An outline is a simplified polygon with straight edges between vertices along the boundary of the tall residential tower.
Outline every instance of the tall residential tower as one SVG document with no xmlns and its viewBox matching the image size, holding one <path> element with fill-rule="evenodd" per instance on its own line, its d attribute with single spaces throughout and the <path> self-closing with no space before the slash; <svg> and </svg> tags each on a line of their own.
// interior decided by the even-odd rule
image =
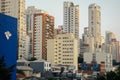
<svg viewBox="0 0 120 80">
<path fill-rule="evenodd" d="M 47 60 L 47 39 L 53 39 L 54 35 L 54 17 L 46 13 L 39 13 L 37 14 L 38 13 L 34 14 L 34 18 L 33 16 L 34 21 L 33 24 L 34 22 L 33 26 L 34 24 L 33 29 L 33 46 L 32 44 L 33 48 L 32 47 L 33 50 L 33 56 L 37 58 L 41 58 L 45 60 Z"/>
<path fill-rule="evenodd" d="M 23 56 L 25 53 L 25 46 L 26 32 L 25 17 L 25 0 L 0 0 L 0 13 L 1 13 L 14 17 L 18 19 L 18 58 L 24 57 Z"/>
<path fill-rule="evenodd" d="M 74 35 L 76 36 L 74 37 L 79 38 L 79 5 L 75 5 L 71 2 L 64 2 L 64 7 L 63 11 L 64 9 L 63 14 L 64 14 L 63 19 L 63 25 L 64 23 L 63 28 L 63 32 L 70 33 L 76 34 Z"/>
<path fill-rule="evenodd" d="M 101 46 L 101 10 L 100 6 L 99 6 L 96 4 L 91 4 L 89 7 L 89 33 L 90 37 L 94 40 L 95 51 L 97 49 L 95 48 L 100 48 Z"/>
</svg>

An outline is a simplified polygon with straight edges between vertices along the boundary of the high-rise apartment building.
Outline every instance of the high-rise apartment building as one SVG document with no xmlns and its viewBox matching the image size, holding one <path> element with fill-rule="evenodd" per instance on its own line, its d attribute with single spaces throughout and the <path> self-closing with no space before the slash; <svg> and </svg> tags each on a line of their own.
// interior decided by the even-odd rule
<svg viewBox="0 0 120 80">
<path fill-rule="evenodd" d="M 19 0 L 15 1 L 17 0 L 0 0 L 0 13 L 2 13 L 13 17 L 18 18 L 18 10 L 19 8 L 18 3 L 19 5 Z M 12 4 L 17 4 L 15 5 Z"/>
<path fill-rule="evenodd" d="M 82 35 L 82 39 L 80 41 L 80 54 L 83 55 L 83 53 L 90 51 L 89 50 L 89 31 L 88 27 L 85 27 L 84 29 L 84 33 Z"/>
<path fill-rule="evenodd" d="M 24 57 L 23 56 L 25 53 L 25 46 L 26 32 L 25 17 L 25 0 L 0 0 L 0 13 L 1 13 L 14 17 L 18 19 L 18 58 Z"/>
<path fill-rule="evenodd" d="M 33 16 L 36 12 L 37 9 L 33 6 L 29 6 L 31 7 L 27 7 L 26 12 L 26 22 L 27 30 L 27 34 L 28 34 L 32 33 L 33 27 Z"/>
<path fill-rule="evenodd" d="M 35 6 L 29 6 L 26 10 L 26 19 L 27 31 L 28 34 L 32 32 L 33 31 L 33 27 L 34 26 L 33 23 L 34 25 L 33 21 L 34 22 L 33 18 L 34 14 L 39 13 L 47 13 L 45 11 L 35 8 Z"/>
<path fill-rule="evenodd" d="M 84 30 L 84 34 L 83 32 L 82 37 L 83 45 L 88 45 L 89 43 L 89 31 L 88 27 L 85 27 Z"/>
<path fill-rule="evenodd" d="M 106 42 L 105 40 L 105 46 L 104 51 L 107 53 L 111 53 L 113 58 L 113 60 L 117 61 L 115 62 L 120 62 L 119 56 L 120 58 L 120 42 L 118 41 L 117 40 L 114 33 L 109 31 L 106 31 L 106 40 L 105 38 Z"/>
<path fill-rule="evenodd" d="M 34 21 L 33 24 L 34 22 L 33 26 L 34 24 L 33 29 L 33 44 L 32 47 L 33 45 L 32 51 L 34 52 L 32 52 L 34 57 L 39 58 L 41 58 L 47 60 L 47 39 L 53 39 L 54 37 L 54 17 L 48 14 L 44 13 L 39 13 L 37 14 L 38 13 L 34 14 L 33 21 Z"/>
<path fill-rule="evenodd" d="M 33 36 L 34 28 L 34 14 L 36 14 L 47 13 L 45 11 L 35 8 L 35 6 L 29 6 L 26 10 L 26 19 L 27 31 L 27 35 L 29 35 L 30 39 L 30 44 L 29 42 L 30 46 L 30 53 L 25 53 L 31 55 L 31 57 L 35 57 L 32 55 L 34 54 L 33 51 L 33 42 L 34 34 Z M 38 57 L 40 57 L 39 55 Z"/>
<path fill-rule="evenodd" d="M 70 33 L 76 34 L 74 35 L 76 36 L 74 37 L 79 38 L 79 5 L 75 5 L 71 2 L 64 2 L 63 15 L 64 13 L 63 20 L 63 32 Z"/>
<path fill-rule="evenodd" d="M 106 34 L 105 39 L 106 43 L 109 44 L 116 40 L 116 37 L 114 33 L 109 31 L 106 31 L 106 32 L 105 36 Z"/>
<path fill-rule="evenodd" d="M 94 38 L 95 51 L 97 47 L 98 49 L 101 45 L 101 10 L 100 6 L 99 6 L 96 4 L 91 4 L 89 7 L 89 35 Z"/>
<path fill-rule="evenodd" d="M 31 54 L 30 50 L 31 52 L 30 47 L 30 36 L 28 35 L 26 35 L 26 54 L 25 52 L 24 57 L 27 61 L 28 60 L 31 58 L 31 55 L 30 52 Z"/>
<path fill-rule="evenodd" d="M 47 49 L 48 49 L 47 52 L 48 53 L 47 56 L 47 61 L 51 62 L 52 65 L 57 65 L 70 66 L 74 66 L 75 70 L 79 69 L 78 68 L 78 59 L 77 61 L 78 57 L 78 45 L 77 47 L 78 40 L 73 33 L 62 33 L 64 34 L 60 34 L 56 35 L 54 39 L 48 39 L 47 42 L 47 46 L 48 44 Z"/>
</svg>

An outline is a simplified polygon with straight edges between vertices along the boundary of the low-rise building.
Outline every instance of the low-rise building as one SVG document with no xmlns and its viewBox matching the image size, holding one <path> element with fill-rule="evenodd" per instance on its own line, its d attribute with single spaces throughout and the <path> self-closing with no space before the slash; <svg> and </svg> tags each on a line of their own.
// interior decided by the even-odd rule
<svg viewBox="0 0 120 80">
<path fill-rule="evenodd" d="M 33 69 L 28 66 L 17 66 L 17 69 L 23 71 L 26 77 L 28 77 L 32 76 L 33 72 Z"/>
<path fill-rule="evenodd" d="M 19 67 L 23 66 L 24 68 L 24 66 L 32 68 L 33 69 L 32 73 L 33 71 L 33 75 L 31 76 L 41 77 L 42 74 L 43 76 L 45 72 L 50 71 L 51 71 L 51 63 L 44 60 L 39 59 L 41 60 L 29 61 L 24 60 L 26 59 L 22 59 L 17 61 L 17 66 Z M 24 70 L 23 69 L 23 71 L 24 71 Z"/>
<path fill-rule="evenodd" d="M 46 71 L 50 71 L 51 69 L 51 63 L 44 60 L 37 60 L 33 61 L 30 61 L 29 64 L 30 67 L 33 68 L 33 72 L 35 73 L 40 72 L 41 73 Z"/>
</svg>

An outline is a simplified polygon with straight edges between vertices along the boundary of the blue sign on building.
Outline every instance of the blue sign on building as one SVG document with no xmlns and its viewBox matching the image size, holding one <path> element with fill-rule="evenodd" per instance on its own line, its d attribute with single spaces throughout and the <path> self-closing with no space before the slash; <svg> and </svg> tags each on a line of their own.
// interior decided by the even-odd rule
<svg viewBox="0 0 120 80">
<path fill-rule="evenodd" d="M 18 48 L 17 43 L 18 45 L 17 41 L 18 43 L 17 38 L 17 19 L 6 15 L 0 13 L 0 57 L 3 56 L 5 56 L 5 62 L 8 67 L 12 66 L 12 65 L 16 64 L 17 54 L 17 50 Z M 14 71 L 12 73 L 12 80 L 16 80 L 16 67 L 15 65 Z M 1 72 L 0 74 L 2 74 Z"/>
</svg>

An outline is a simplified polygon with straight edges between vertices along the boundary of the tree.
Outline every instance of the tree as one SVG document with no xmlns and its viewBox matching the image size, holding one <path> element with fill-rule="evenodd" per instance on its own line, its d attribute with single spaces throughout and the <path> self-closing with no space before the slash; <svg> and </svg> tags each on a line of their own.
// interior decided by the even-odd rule
<svg viewBox="0 0 120 80">
<path fill-rule="evenodd" d="M 99 75 L 98 73 L 96 80 L 120 80 L 120 67 L 117 67 L 119 68 L 115 71 L 111 71 L 106 73 L 106 75 Z"/>
<path fill-rule="evenodd" d="M 33 61 L 38 60 L 34 57 L 32 57 L 32 58 L 27 61 Z"/>
<path fill-rule="evenodd" d="M 17 68 L 17 73 L 20 74 L 21 74 L 25 76 L 25 74 L 22 70 L 18 70 Z"/>
<path fill-rule="evenodd" d="M 81 53 L 78 58 L 78 63 L 83 63 L 83 55 Z"/>
<path fill-rule="evenodd" d="M 11 80 L 12 78 L 11 79 L 12 74 L 10 73 L 12 73 L 15 66 L 16 65 L 13 65 L 9 67 L 8 68 L 4 62 L 5 58 L 4 56 L 0 58 L 0 80 Z"/>
<path fill-rule="evenodd" d="M 116 75 L 116 79 L 114 80 L 116 80 L 120 79 L 120 65 L 116 71 L 115 70 Z"/>
<path fill-rule="evenodd" d="M 115 71 L 117 75 L 119 75 L 120 77 L 120 65 L 116 71 Z"/>
<path fill-rule="evenodd" d="M 106 80 L 104 75 L 100 75 L 98 72 L 97 77 L 95 80 Z"/>
<path fill-rule="evenodd" d="M 79 57 L 78 58 L 78 63 L 83 63 L 83 58 Z"/>
<path fill-rule="evenodd" d="M 64 71 L 64 67 L 61 67 L 60 76 L 61 76 Z"/>
<path fill-rule="evenodd" d="M 108 72 L 107 71 L 106 76 L 107 80 L 116 80 L 115 77 L 116 77 L 116 73 L 112 71 Z"/>
<path fill-rule="evenodd" d="M 61 77 L 63 72 L 64 72 L 65 68 L 63 67 L 61 67 L 61 70 L 59 74 L 59 77 Z M 60 80 L 61 80 L 61 79 L 60 78 Z"/>
</svg>

